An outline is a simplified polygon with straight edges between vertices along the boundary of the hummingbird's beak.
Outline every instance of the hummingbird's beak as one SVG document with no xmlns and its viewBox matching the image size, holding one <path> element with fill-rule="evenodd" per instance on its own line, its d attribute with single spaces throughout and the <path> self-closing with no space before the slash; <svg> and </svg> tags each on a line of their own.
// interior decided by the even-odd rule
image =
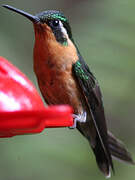
<svg viewBox="0 0 135 180">
<path fill-rule="evenodd" d="M 2 5 L 3 7 L 15 12 L 20 14 L 24 16 L 34 23 L 36 23 L 40 22 L 40 19 L 36 16 L 34 16 L 28 13 L 13 7 L 8 5 Z"/>
</svg>

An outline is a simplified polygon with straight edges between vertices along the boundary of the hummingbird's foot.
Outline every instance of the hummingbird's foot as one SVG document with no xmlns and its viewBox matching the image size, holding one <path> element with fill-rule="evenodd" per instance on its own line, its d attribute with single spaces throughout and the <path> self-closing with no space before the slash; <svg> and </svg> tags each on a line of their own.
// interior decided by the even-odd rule
<svg viewBox="0 0 135 180">
<path fill-rule="evenodd" d="M 74 123 L 73 126 L 68 127 L 71 129 L 75 129 L 77 125 L 77 122 L 84 123 L 86 122 L 87 113 L 85 111 L 81 114 L 77 114 L 79 115 L 74 114 L 72 115 L 74 119 Z"/>
</svg>

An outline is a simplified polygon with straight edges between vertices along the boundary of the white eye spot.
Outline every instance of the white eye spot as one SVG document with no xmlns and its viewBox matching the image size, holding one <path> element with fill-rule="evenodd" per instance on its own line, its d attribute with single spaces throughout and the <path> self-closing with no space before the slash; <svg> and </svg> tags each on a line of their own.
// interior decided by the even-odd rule
<svg viewBox="0 0 135 180">
<path fill-rule="evenodd" d="M 67 30 L 65 29 L 61 21 L 59 21 L 59 26 L 60 24 L 61 31 L 64 35 L 67 39 L 68 37 Z"/>
</svg>

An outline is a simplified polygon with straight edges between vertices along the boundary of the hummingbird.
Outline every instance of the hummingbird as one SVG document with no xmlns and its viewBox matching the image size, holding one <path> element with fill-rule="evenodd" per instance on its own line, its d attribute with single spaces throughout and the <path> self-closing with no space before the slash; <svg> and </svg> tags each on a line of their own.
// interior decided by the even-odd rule
<svg viewBox="0 0 135 180">
<path fill-rule="evenodd" d="M 49 10 L 41 12 L 35 15 L 32 15 L 28 13 L 8 5 L 2 5 L 6 8 L 20 14 L 24 16 L 32 22 L 34 27 L 35 37 L 34 54 L 33 52 L 34 60 L 34 72 L 35 72 L 40 90 L 45 101 L 48 105 L 52 105 L 67 104 L 73 107 L 74 112 L 73 116 L 74 120 L 73 128 L 77 128 L 82 135 L 87 139 L 94 153 L 96 160 L 98 166 L 101 171 L 106 177 L 110 177 L 112 170 L 114 173 L 114 168 L 112 159 L 114 158 L 130 164 L 135 164 L 130 154 L 121 141 L 116 138 L 112 133 L 108 131 L 106 122 L 102 97 L 101 91 L 98 82 L 88 66 L 81 55 L 79 50 L 73 38 L 71 28 L 68 20 L 61 11 L 53 10 Z"/>
</svg>

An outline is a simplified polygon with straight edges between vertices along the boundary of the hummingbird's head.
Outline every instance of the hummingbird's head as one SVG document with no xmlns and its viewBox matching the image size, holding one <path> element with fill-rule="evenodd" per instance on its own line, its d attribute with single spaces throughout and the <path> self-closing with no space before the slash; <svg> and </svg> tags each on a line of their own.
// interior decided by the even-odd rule
<svg viewBox="0 0 135 180">
<path fill-rule="evenodd" d="M 36 35 L 45 36 L 48 38 L 52 38 L 52 37 L 56 39 L 56 41 L 63 45 L 63 46 L 67 46 L 68 44 L 68 40 L 69 38 L 72 42 L 73 41 L 72 36 L 72 34 L 70 26 L 68 20 L 61 12 L 53 10 L 44 11 L 40 13 L 39 13 L 34 16 L 21 10 L 15 8 L 11 6 L 5 5 L 2 6 L 6 8 L 7 8 L 24 16 L 33 22 L 34 26 L 35 32 Z"/>
<path fill-rule="evenodd" d="M 58 42 L 64 45 L 67 45 L 67 40 L 68 38 L 72 40 L 72 35 L 70 26 L 68 20 L 61 12 L 53 10 L 48 10 L 50 11 L 43 11 L 35 16 L 39 18 L 40 25 L 45 31 L 49 30 L 53 33 L 55 37 Z"/>
</svg>

